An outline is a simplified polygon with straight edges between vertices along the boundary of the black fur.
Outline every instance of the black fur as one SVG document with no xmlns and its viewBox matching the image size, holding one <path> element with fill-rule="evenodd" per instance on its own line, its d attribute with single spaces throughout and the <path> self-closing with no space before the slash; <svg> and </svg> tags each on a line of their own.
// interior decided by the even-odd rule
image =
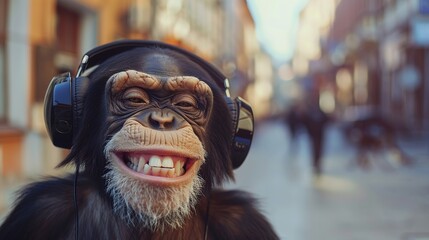
<svg viewBox="0 0 429 240">
<path fill-rule="evenodd" d="M 82 129 L 76 139 L 70 153 L 60 166 L 74 163 L 82 166 L 77 185 L 77 203 L 79 207 L 79 239 L 203 239 L 206 232 L 208 239 L 278 239 L 269 223 L 257 208 L 255 200 L 246 192 L 214 190 L 224 181 L 233 179 L 233 170 L 230 158 L 232 127 L 231 116 L 224 100 L 224 94 L 206 70 L 183 55 L 170 50 L 155 48 L 139 48 L 118 55 L 108 59 L 90 75 L 91 81 L 83 102 Z M 105 85 L 108 78 L 115 73 L 131 69 L 137 70 L 156 75 L 169 76 L 184 75 L 195 76 L 205 81 L 212 89 L 214 97 L 214 104 L 209 122 L 203 133 L 197 134 L 203 142 L 207 152 L 207 158 L 199 173 L 205 181 L 205 185 L 195 210 L 180 229 L 167 229 L 162 233 L 127 224 L 113 212 L 111 199 L 106 192 L 104 178 L 106 161 L 103 152 L 106 143 L 110 137 L 106 132 L 108 121 L 107 100 L 105 96 Z M 0 239 L 75 239 L 75 210 L 73 194 L 73 175 L 63 178 L 52 178 L 31 184 L 21 191 L 15 205 L 0 228 Z M 174 61 L 163 56 L 173 57 Z"/>
<path fill-rule="evenodd" d="M 183 228 L 176 230 L 168 230 L 163 233 L 154 233 L 141 229 L 137 226 L 129 226 L 119 218 L 114 215 L 109 201 L 101 195 L 91 179 L 81 177 L 78 184 L 79 224 L 79 239 L 169 239 L 173 240 L 204 239 L 206 220 L 208 223 L 208 239 L 277 239 L 277 236 L 264 216 L 258 211 L 255 200 L 247 193 L 240 191 L 231 191 L 213 190 L 210 194 L 210 205 L 207 209 L 208 198 L 203 196 L 192 215 L 187 219 Z M 54 178 L 32 184 L 28 186 L 21 192 L 16 205 L 13 210 L 0 228 L 0 239 L 32 239 L 36 240 L 57 239 L 74 239 L 74 231 L 75 225 L 73 195 L 73 176 L 66 178 Z M 206 219 L 208 209 L 209 214 L 208 221 Z"/>
</svg>

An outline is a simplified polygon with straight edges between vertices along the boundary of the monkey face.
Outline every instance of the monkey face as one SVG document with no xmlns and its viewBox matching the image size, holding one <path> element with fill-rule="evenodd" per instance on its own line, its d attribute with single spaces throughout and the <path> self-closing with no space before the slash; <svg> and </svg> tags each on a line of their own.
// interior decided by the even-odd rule
<svg viewBox="0 0 429 240">
<path fill-rule="evenodd" d="M 114 131 L 113 126 L 123 125 L 120 131 L 114 134 L 106 148 L 108 159 L 131 177 L 150 184 L 168 186 L 181 185 L 189 182 L 194 178 L 205 159 L 205 153 L 201 138 L 197 133 L 202 133 L 210 115 L 213 99 L 210 87 L 202 81 L 194 77 L 188 76 L 164 77 L 158 77 L 134 70 L 129 70 L 115 74 L 107 81 L 106 96 L 109 96 L 109 107 L 111 114 L 107 121 L 112 121 L 108 130 L 108 134 Z"/>
<path fill-rule="evenodd" d="M 203 180 L 198 174 L 200 168 L 205 161 L 206 152 L 203 143 L 203 138 L 213 104 L 213 95 L 209 86 L 198 78 L 191 76 L 160 76 L 133 70 L 127 70 L 112 75 L 107 82 L 105 91 L 109 112 L 107 118 L 108 127 L 107 135 L 111 137 L 105 148 L 108 172 L 105 176 L 108 188 L 113 198 L 116 211 L 123 217 L 132 222 L 137 221 L 153 229 L 162 229 L 167 225 L 174 227 L 180 226 L 193 207 L 203 185 Z"/>
</svg>

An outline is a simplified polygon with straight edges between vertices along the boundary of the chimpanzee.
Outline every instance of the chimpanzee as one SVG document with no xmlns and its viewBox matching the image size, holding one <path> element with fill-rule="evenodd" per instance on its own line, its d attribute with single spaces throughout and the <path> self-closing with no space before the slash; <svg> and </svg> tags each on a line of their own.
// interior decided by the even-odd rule
<svg viewBox="0 0 429 240">
<path fill-rule="evenodd" d="M 55 146 L 71 149 L 68 155 L 58 166 L 75 164 L 77 173 L 62 177 L 48 178 L 28 185 L 21 191 L 13 209 L 0 227 L 0 239 L 214 239 L 278 239 L 271 225 L 258 209 L 256 200 L 248 193 L 237 190 L 223 190 L 219 188 L 224 181 L 233 179 L 233 170 L 241 165 L 249 150 L 253 134 L 253 117 L 251 107 L 241 98 L 232 99 L 229 95 L 228 81 L 218 69 L 193 53 L 162 42 L 138 40 L 122 40 L 97 47 L 84 55 L 74 79 L 68 73 L 53 78 L 47 92 L 45 102 L 45 119 L 49 134 Z"/>
</svg>

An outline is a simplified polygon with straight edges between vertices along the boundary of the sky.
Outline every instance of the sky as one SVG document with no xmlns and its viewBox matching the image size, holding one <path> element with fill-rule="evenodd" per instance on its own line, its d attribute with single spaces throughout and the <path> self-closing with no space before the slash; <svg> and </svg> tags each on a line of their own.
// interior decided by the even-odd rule
<svg viewBox="0 0 429 240">
<path fill-rule="evenodd" d="M 272 56 L 274 61 L 278 63 L 284 62 L 291 59 L 295 45 L 295 40 L 299 22 L 299 14 L 302 9 L 309 0 L 246 0 L 255 22 L 257 36 L 263 48 Z"/>
</svg>

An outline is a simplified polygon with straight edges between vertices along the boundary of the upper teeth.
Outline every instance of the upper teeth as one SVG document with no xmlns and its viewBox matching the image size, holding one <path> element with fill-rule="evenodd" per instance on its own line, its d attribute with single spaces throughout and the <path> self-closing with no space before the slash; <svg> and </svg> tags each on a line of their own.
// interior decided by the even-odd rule
<svg viewBox="0 0 429 240">
<path fill-rule="evenodd" d="M 163 157 L 155 155 L 152 155 L 148 160 L 143 156 L 128 156 L 128 161 L 127 163 L 128 167 L 138 172 L 142 173 L 146 175 L 150 175 L 168 177 L 175 177 L 183 175 L 185 171 L 184 166 L 185 162 L 185 158 L 175 158 L 176 160 L 174 162 L 172 157 L 168 156 Z"/>
<path fill-rule="evenodd" d="M 160 157 L 156 156 L 152 156 L 149 161 L 149 165 L 152 167 L 161 167 L 162 165 L 162 163 Z"/>
</svg>

